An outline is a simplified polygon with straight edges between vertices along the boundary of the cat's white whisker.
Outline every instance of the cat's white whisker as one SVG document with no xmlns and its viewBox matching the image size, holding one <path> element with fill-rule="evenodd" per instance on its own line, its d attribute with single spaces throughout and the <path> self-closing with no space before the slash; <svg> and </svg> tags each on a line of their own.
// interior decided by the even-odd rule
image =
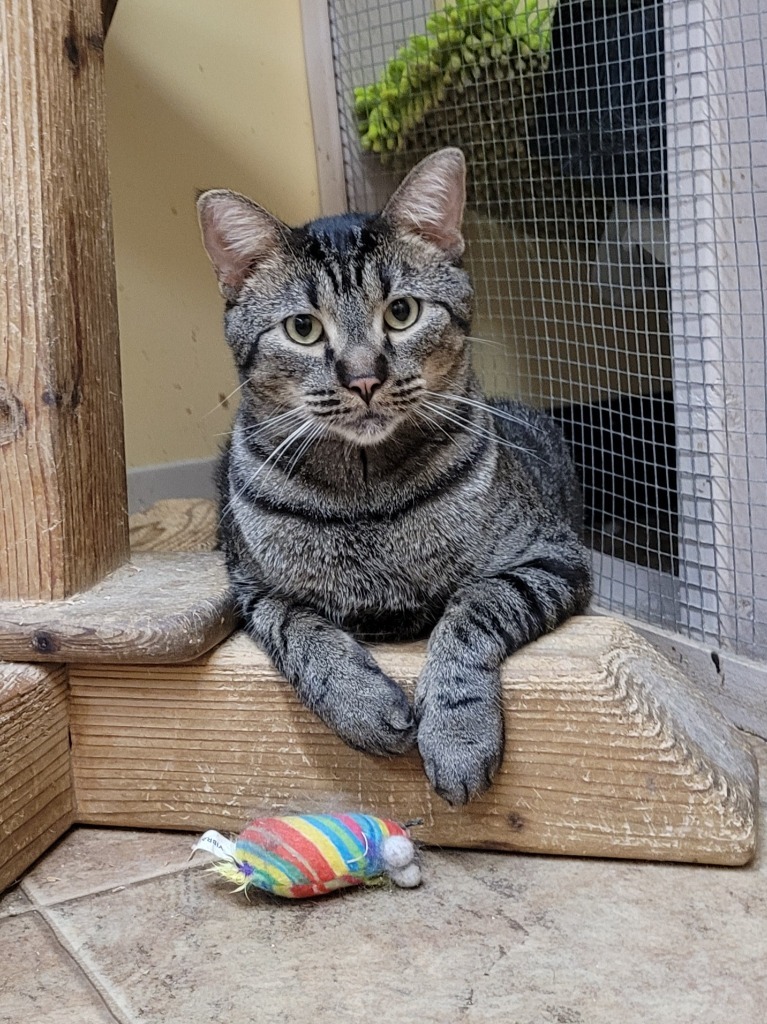
<svg viewBox="0 0 767 1024">
<path fill-rule="evenodd" d="M 270 463 L 278 461 L 281 454 L 289 448 L 291 444 L 303 436 L 312 425 L 311 420 L 305 420 L 288 435 L 269 455 L 249 478 L 243 486 L 233 495 L 222 509 L 222 516 L 231 509 L 235 501 L 251 488 L 257 479 L 269 465 Z"/>
<path fill-rule="evenodd" d="M 537 426 L 529 422 L 506 411 L 478 400 L 445 392 L 437 392 L 425 389 L 424 393 L 436 399 L 445 399 L 451 401 L 469 405 L 485 411 L 496 417 L 518 425 L 528 426 L 532 429 L 538 430 Z"/>
<path fill-rule="evenodd" d="M 408 418 L 417 417 L 422 419 L 433 427 L 441 431 L 450 442 L 454 444 L 455 443 L 455 439 L 446 429 L 441 423 L 424 412 L 422 408 L 415 408 Z"/>
<path fill-rule="evenodd" d="M 246 428 L 243 432 L 243 437 L 250 439 L 266 431 L 270 431 L 278 426 L 284 426 L 292 419 L 304 417 L 304 411 L 298 407 L 257 422 L 253 427 Z"/>
<path fill-rule="evenodd" d="M 459 414 L 449 411 L 434 403 L 424 402 L 423 404 L 436 414 L 451 422 L 467 432 L 488 440 L 493 440 L 497 443 L 512 450 L 519 451 L 532 456 L 538 458 L 534 453 L 520 445 L 511 442 L 495 433 L 470 422 Z"/>
<path fill-rule="evenodd" d="M 282 414 L 259 421 L 251 427 L 241 428 L 240 433 L 243 438 L 249 440 L 257 436 L 262 433 L 275 429 L 279 426 L 285 427 L 291 418 L 301 417 L 303 413 L 299 407 Z M 237 429 L 236 427 L 228 431 L 220 432 L 214 435 L 216 437 L 233 437 Z"/>
<path fill-rule="evenodd" d="M 323 423 L 317 423 L 314 429 L 303 441 L 285 473 L 286 479 L 283 485 L 283 489 L 299 462 L 303 454 L 307 452 L 312 445 L 325 433 L 325 428 Z"/>
<path fill-rule="evenodd" d="M 471 335 L 465 335 L 466 339 L 473 342 L 476 342 L 499 348 L 504 348 L 506 347 L 503 342 L 498 341 Z"/>
<path fill-rule="evenodd" d="M 219 401 L 213 408 L 203 415 L 202 419 L 204 419 L 211 415 L 223 406 L 243 388 L 247 382 L 247 377 L 231 392 Z"/>
<path fill-rule="evenodd" d="M 256 477 L 260 476 L 264 469 L 271 463 L 276 468 L 282 455 L 287 454 L 291 446 L 297 441 L 312 431 L 313 424 L 311 420 L 306 420 L 283 440 L 267 458 L 256 473 Z M 267 477 L 264 477 L 259 486 L 256 497 L 260 495 Z"/>
</svg>

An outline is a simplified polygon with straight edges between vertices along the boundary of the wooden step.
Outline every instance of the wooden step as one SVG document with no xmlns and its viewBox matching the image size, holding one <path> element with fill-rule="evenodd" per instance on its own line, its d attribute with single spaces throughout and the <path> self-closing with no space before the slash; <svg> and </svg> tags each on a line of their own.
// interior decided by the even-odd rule
<svg viewBox="0 0 767 1024">
<path fill-rule="evenodd" d="M 0 602 L 0 659 L 11 661 L 46 662 L 173 663 L 195 659 L 228 636 L 237 622 L 222 556 L 216 552 L 133 553 L 131 560 L 90 589 L 64 600 L 43 602 Z"/>
<path fill-rule="evenodd" d="M 74 820 L 74 808 L 68 724 L 66 669 L 59 665 L 47 666 L 0 663 L 0 892 L 19 877 L 47 848 L 67 830 Z"/>
<path fill-rule="evenodd" d="M 242 633 L 194 663 L 174 666 L 70 665 L 71 729 L 79 822 L 157 828 L 239 830 L 251 816 L 266 812 L 363 810 L 403 820 L 424 819 L 413 834 L 423 842 L 448 846 L 738 865 L 752 857 L 756 840 L 757 767 L 746 742 L 698 693 L 688 680 L 623 621 L 599 617 L 580 617 L 511 657 L 503 670 L 507 741 L 504 762 L 490 792 L 463 808 L 451 809 L 430 790 L 417 753 L 389 760 L 370 757 L 349 749 L 295 699 L 291 689 Z M 411 691 L 424 659 L 423 645 L 380 646 L 375 652 L 383 667 Z"/>
</svg>

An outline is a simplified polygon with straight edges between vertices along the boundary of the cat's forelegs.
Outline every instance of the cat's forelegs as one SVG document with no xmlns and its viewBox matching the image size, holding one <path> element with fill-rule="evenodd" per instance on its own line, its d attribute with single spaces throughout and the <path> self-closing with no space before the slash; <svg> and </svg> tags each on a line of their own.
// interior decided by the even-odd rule
<svg viewBox="0 0 767 1024">
<path fill-rule="evenodd" d="M 536 544 L 519 559 L 496 558 L 484 578 L 454 596 L 430 638 L 427 658 L 416 688 L 416 713 L 418 720 L 418 743 L 427 776 L 438 794 L 452 804 L 462 804 L 487 789 L 502 760 L 504 740 L 499 667 L 509 654 L 554 628 L 571 615 L 584 609 L 590 596 L 590 574 L 588 554 L 574 535 Z"/>
<path fill-rule="evenodd" d="M 381 670 L 369 652 L 350 636 L 308 608 L 279 598 L 261 597 L 243 602 L 247 632 L 266 652 L 295 689 L 302 702 L 317 715 L 350 746 L 373 755 L 391 755 L 403 753 L 415 746 L 416 726 L 412 708 L 402 689 Z"/>
</svg>

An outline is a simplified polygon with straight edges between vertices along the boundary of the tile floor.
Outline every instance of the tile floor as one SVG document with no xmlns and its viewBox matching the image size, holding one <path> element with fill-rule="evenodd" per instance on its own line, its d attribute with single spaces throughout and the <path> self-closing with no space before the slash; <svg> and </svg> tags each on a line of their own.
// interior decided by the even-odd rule
<svg viewBox="0 0 767 1024">
<path fill-rule="evenodd" d="M 375 1021 L 456 1024 L 760 1024 L 767 1019 L 767 843 L 749 868 L 733 869 L 432 850 L 423 853 L 425 884 L 418 890 L 356 890 L 319 900 L 293 903 L 235 895 L 199 861 L 188 863 L 189 835 L 78 828 L 67 836 L 0 900 L 0 1023 L 5 1024 L 183 1024 L 214 1021 L 229 1024 L 313 1024 Z M 767 743 L 755 745 L 767 781 Z"/>
</svg>

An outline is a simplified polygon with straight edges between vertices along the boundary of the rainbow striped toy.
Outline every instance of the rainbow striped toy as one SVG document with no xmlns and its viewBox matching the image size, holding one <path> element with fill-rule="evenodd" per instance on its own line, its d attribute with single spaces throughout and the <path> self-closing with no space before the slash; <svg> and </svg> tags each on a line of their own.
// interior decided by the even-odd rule
<svg viewBox="0 0 767 1024">
<path fill-rule="evenodd" d="M 419 885 L 421 876 L 415 848 L 405 828 L 392 821 L 365 814 L 346 814 L 296 815 L 259 818 L 251 821 L 233 842 L 214 831 L 206 832 L 193 847 L 224 855 L 225 859 L 212 868 L 242 891 L 255 888 L 283 897 L 299 898 L 325 894 L 340 888 L 374 883 L 387 876 L 397 885 L 410 888 Z"/>
</svg>

